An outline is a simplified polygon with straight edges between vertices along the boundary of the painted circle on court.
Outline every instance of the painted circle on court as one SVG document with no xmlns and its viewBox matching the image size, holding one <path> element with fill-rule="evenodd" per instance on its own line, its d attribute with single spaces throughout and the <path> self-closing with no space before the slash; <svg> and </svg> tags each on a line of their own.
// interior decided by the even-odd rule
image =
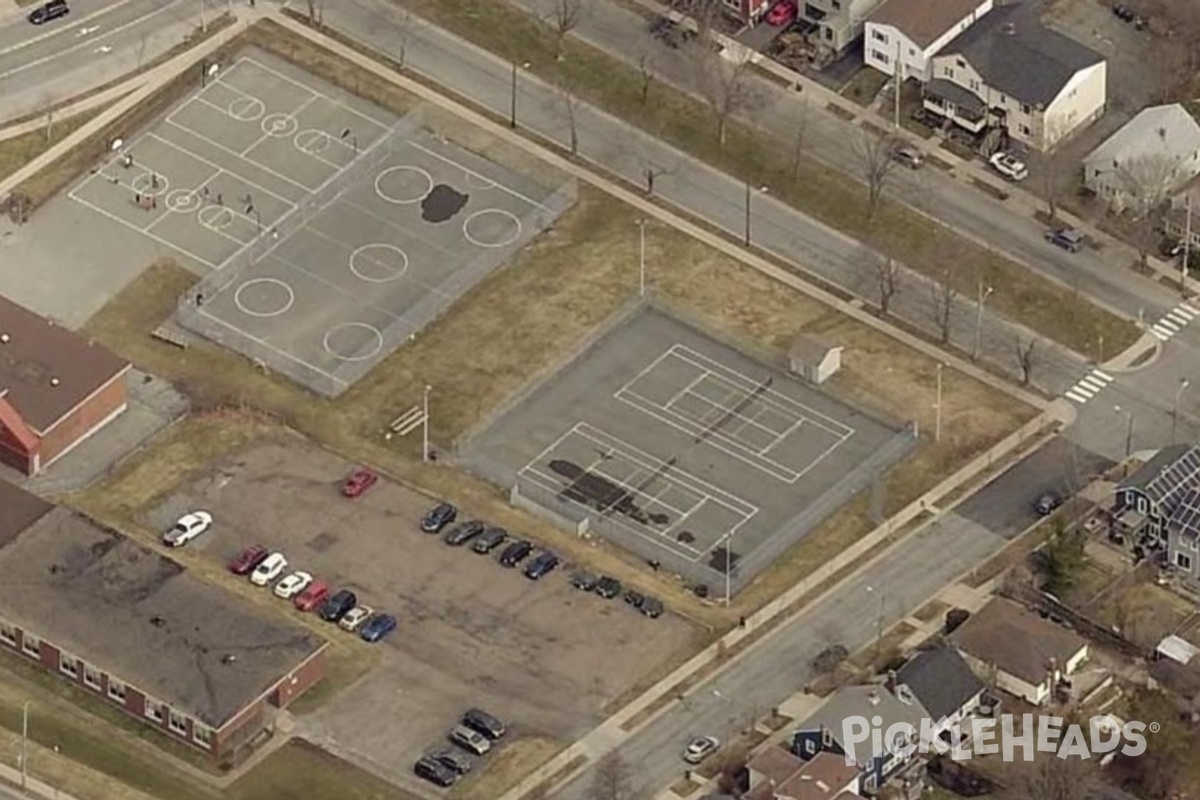
<svg viewBox="0 0 1200 800">
<path fill-rule="evenodd" d="M 417 203 L 424 199 L 432 190 L 434 186 L 433 178 L 426 170 L 411 166 L 394 166 L 384 170 L 375 178 L 375 193 L 383 200 L 393 204 L 404 205 Z"/>
<path fill-rule="evenodd" d="M 493 208 L 474 212 L 463 222 L 463 234 L 468 241 L 478 246 L 488 248 L 499 248 L 512 244 L 521 236 L 522 224 L 515 215 L 505 210 Z"/>
<path fill-rule="evenodd" d="M 170 191 L 166 198 L 166 206 L 170 211 L 185 213 L 197 210 L 200 206 L 202 202 L 200 197 L 196 192 L 182 189 L 178 189 Z"/>
<path fill-rule="evenodd" d="M 295 117 L 287 114 L 275 113 L 267 116 L 263 118 L 261 125 L 263 132 L 270 136 L 281 138 L 294 136 L 298 129 L 298 123 Z"/>
<path fill-rule="evenodd" d="M 325 151 L 332 142 L 332 137 L 324 131 L 313 129 L 305 129 L 296 134 L 293 140 L 294 146 L 302 152 L 311 155 L 315 155 Z"/>
<path fill-rule="evenodd" d="M 165 176 L 159 175 L 149 172 L 142 172 L 134 177 L 131 182 L 131 186 L 135 192 L 147 196 L 160 196 L 167 192 L 169 187 L 169 183 Z"/>
<path fill-rule="evenodd" d="M 215 231 L 219 231 L 230 226 L 234 219 L 234 215 L 232 211 L 224 206 L 212 204 L 201 208 L 197 213 L 197 217 L 201 225 Z"/>
<path fill-rule="evenodd" d="M 239 310 L 250 316 L 261 318 L 268 318 L 278 316 L 288 311 L 294 303 L 296 297 L 291 287 L 283 281 L 273 278 L 255 278 L 242 283 L 235 292 L 234 303 Z"/>
<path fill-rule="evenodd" d="M 329 329 L 324 336 L 323 343 L 324 348 L 331 356 L 347 362 L 358 362 L 371 359 L 381 351 L 383 346 L 383 336 L 379 329 L 369 324 L 358 322 L 349 322 L 337 325 Z"/>
<path fill-rule="evenodd" d="M 244 122 L 252 122 L 261 118 L 265 112 L 265 105 L 257 98 L 242 96 L 234 99 L 227 105 L 227 112 L 231 118 Z"/>
<path fill-rule="evenodd" d="M 352 252 L 349 260 L 351 272 L 360 279 L 369 283 L 386 283 L 399 279 L 406 271 L 409 265 L 408 255 L 402 250 L 392 244 L 376 243 L 361 246 Z"/>
<path fill-rule="evenodd" d="M 496 188 L 497 184 L 491 180 L 477 173 L 468 170 L 464 170 L 464 178 L 466 185 L 470 188 L 478 190 L 486 190 Z"/>
</svg>

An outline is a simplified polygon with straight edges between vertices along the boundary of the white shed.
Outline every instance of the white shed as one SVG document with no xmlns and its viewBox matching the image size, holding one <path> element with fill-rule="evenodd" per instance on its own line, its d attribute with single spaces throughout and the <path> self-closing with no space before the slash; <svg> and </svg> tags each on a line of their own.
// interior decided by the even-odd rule
<svg viewBox="0 0 1200 800">
<path fill-rule="evenodd" d="M 1200 649 L 1188 641 L 1176 635 L 1168 635 L 1157 645 L 1156 654 L 1161 658 L 1166 658 L 1181 664 L 1186 665 L 1200 653 Z"/>
<path fill-rule="evenodd" d="M 790 367 L 792 372 L 815 384 L 821 384 L 840 369 L 842 352 L 843 348 L 819 337 L 802 334 L 797 338 L 789 352 Z"/>
</svg>

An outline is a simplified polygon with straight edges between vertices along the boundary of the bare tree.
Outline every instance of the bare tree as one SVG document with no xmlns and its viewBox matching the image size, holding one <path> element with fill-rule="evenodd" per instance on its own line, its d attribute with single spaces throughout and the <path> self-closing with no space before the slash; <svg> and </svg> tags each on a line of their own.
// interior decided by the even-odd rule
<svg viewBox="0 0 1200 800">
<path fill-rule="evenodd" d="M 136 69 L 140 70 L 142 66 L 147 46 L 148 34 L 144 33 L 140 37 L 136 57 Z"/>
<path fill-rule="evenodd" d="M 52 95 L 48 92 L 41 95 L 39 105 L 45 115 L 45 123 L 44 132 L 45 140 L 48 144 L 53 141 L 53 131 L 55 120 L 55 101 Z"/>
<path fill-rule="evenodd" d="M 645 51 L 640 54 L 637 63 L 640 81 L 640 100 L 643 106 L 647 104 L 650 90 L 654 80 L 651 61 L 651 52 Z"/>
<path fill-rule="evenodd" d="M 1015 349 L 1018 362 L 1021 372 L 1021 379 L 1022 385 L 1026 386 L 1030 384 L 1034 368 L 1036 364 L 1036 352 L 1037 338 L 1031 335 L 1026 339 L 1018 334 L 1015 341 Z"/>
<path fill-rule="evenodd" d="M 1032 762 L 1014 761 L 1007 768 L 1009 789 L 1008 796 L 1015 800 L 1074 800 L 1089 797 L 1097 782 L 1096 767 L 1093 761 L 1081 757 L 1059 758 L 1051 754 L 1037 754 Z"/>
<path fill-rule="evenodd" d="M 566 86 L 558 86 L 558 93 L 563 102 L 567 116 L 569 135 L 569 151 L 572 158 L 578 155 L 579 147 L 579 142 L 577 118 L 579 104 L 579 100 Z"/>
<path fill-rule="evenodd" d="M 1148 255 L 1157 240 L 1166 201 L 1180 174 L 1180 159 L 1167 153 L 1166 146 L 1167 133 L 1164 127 L 1158 133 L 1163 142 L 1163 150 L 1115 164 L 1113 171 L 1117 191 L 1114 196 L 1114 210 L 1126 212 L 1133 221 L 1133 242 L 1138 251 L 1140 262 L 1143 268 L 1147 265 Z"/>
<path fill-rule="evenodd" d="M 323 25 L 323 14 L 324 0 L 306 0 L 308 20 L 309 24 L 316 27 Z"/>
<path fill-rule="evenodd" d="M 811 108 L 806 97 L 800 100 L 798 115 L 793 133 L 792 166 L 792 174 L 793 180 L 799 180 L 803 154 L 807 141 L 807 136 L 811 118 Z"/>
<path fill-rule="evenodd" d="M 746 83 L 750 61 L 730 62 L 711 51 L 701 40 L 690 47 L 697 87 L 712 112 L 716 122 L 718 142 L 722 149 L 726 144 L 729 119 L 736 113 L 753 107 L 756 98 Z"/>
<path fill-rule="evenodd" d="M 955 299 L 959 293 L 950 278 L 949 270 L 944 270 L 940 278 L 931 284 L 931 296 L 932 300 L 931 313 L 939 334 L 939 341 L 943 344 L 948 343 L 950 339 L 952 315 Z"/>
<path fill-rule="evenodd" d="M 737 797 L 744 787 L 739 785 L 745 772 L 749 754 L 747 747 L 743 744 L 738 743 L 730 746 L 721 753 L 718 762 L 718 788 L 723 792 Z"/>
<path fill-rule="evenodd" d="M 879 300 L 879 316 L 884 317 L 888 316 L 892 299 L 896 294 L 899 288 L 900 266 L 894 258 L 882 253 L 872 251 L 870 256 L 872 265 L 874 269 Z"/>
<path fill-rule="evenodd" d="M 893 156 L 895 141 L 891 136 L 868 130 L 861 130 L 852 143 L 852 150 L 860 176 L 866 184 L 868 191 L 867 222 L 873 221 L 883 194 L 888 178 L 898 163 Z"/>
<path fill-rule="evenodd" d="M 1066 158 L 1052 153 L 1047 153 L 1039 169 L 1044 196 L 1046 200 L 1049 220 L 1052 224 L 1057 222 L 1058 204 L 1062 189 L 1063 167 Z M 1046 141 L 1057 142 L 1066 132 L 1063 128 L 1063 124 L 1057 117 L 1047 123 L 1047 128 L 1045 135 Z"/>
<path fill-rule="evenodd" d="M 577 27 L 581 20 L 585 9 L 586 0 L 554 0 L 554 5 L 550 15 L 550 21 L 555 30 L 555 50 L 556 58 L 561 58 L 563 42 L 568 34 Z"/>
<path fill-rule="evenodd" d="M 593 771 L 593 777 L 591 789 L 591 800 L 632 800 L 634 795 L 631 784 L 630 772 L 628 766 L 618 753 L 612 752 L 602 758 L 598 763 Z"/>
</svg>

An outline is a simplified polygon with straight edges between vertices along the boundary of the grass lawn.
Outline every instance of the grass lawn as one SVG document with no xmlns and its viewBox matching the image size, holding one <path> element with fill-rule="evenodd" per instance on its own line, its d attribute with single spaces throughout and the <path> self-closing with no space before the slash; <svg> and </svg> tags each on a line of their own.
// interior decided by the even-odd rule
<svg viewBox="0 0 1200 800">
<path fill-rule="evenodd" d="M 555 756 L 565 748 L 564 743 L 542 737 L 525 737 L 507 745 L 495 755 L 481 761 L 476 769 L 452 788 L 448 794 L 455 800 L 493 800 L 503 794 L 535 769 Z"/>
<path fill-rule="evenodd" d="M 48 122 L 43 114 L 43 128 L 0 141 L 0 179 L 6 178 L 36 158 L 103 111 L 105 107 L 99 107 L 60 120 L 52 119 Z"/>
<path fill-rule="evenodd" d="M 868 222 L 866 187 L 806 157 L 794 175 L 790 158 L 794 143 L 774 141 L 766 134 L 739 123 L 729 124 L 726 146 L 720 147 L 712 114 L 703 102 L 656 82 L 644 103 L 641 96 L 641 78 L 637 70 L 569 36 L 562 44 L 560 58 L 554 29 L 501 0 L 397 0 L 398 4 L 507 59 L 530 64 L 529 70 L 721 169 L 756 185 L 770 185 L 772 195 L 856 238 L 871 241 L 922 273 L 952 282 L 960 293 L 973 296 L 981 280 L 995 289 L 990 308 L 1082 353 L 1093 353 L 1101 335 L 1109 352 L 1117 352 L 1135 341 L 1139 334 L 1135 325 L 1094 306 L 1075 293 L 1018 264 L 950 232 L 907 207 L 885 200 L 872 223 Z"/>
<path fill-rule="evenodd" d="M 254 769 L 234 783 L 220 796 L 229 800 L 299 800 L 306 798 L 317 800 L 414 800 L 414 796 L 352 765 L 305 741 L 294 739 L 272 754 Z"/>
</svg>

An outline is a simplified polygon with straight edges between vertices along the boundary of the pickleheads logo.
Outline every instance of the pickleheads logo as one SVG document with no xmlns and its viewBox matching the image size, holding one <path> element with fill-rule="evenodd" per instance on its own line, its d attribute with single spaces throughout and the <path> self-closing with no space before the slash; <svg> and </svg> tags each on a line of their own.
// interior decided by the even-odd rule
<svg viewBox="0 0 1200 800">
<path fill-rule="evenodd" d="M 848 766 L 863 763 L 854 757 L 858 747 L 868 743 L 871 756 L 879 756 L 887 753 L 906 759 L 915 754 L 949 755 L 953 760 L 968 760 L 975 755 L 1002 755 L 1004 761 L 1024 760 L 1033 761 L 1035 752 L 1053 754 L 1062 759 L 1074 757 L 1084 759 L 1116 752 L 1132 757 L 1144 754 L 1147 744 L 1145 733 L 1159 731 L 1158 723 L 1122 722 L 1108 715 L 1093 716 L 1083 724 L 1066 722 L 1062 717 L 1027 714 L 1019 716 L 1005 714 L 998 717 L 972 718 L 962 724 L 940 725 L 933 720 L 922 719 L 919 727 L 907 722 L 897 722 L 884 729 L 882 717 L 847 717 L 842 724 L 842 740 Z"/>
</svg>

